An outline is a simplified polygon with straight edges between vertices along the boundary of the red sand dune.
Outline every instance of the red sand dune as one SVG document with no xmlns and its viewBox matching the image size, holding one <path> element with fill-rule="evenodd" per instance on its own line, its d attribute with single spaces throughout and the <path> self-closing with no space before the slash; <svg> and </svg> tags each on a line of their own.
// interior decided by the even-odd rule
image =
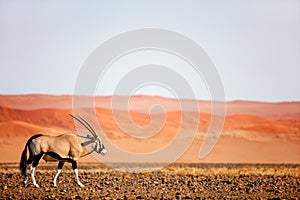
<svg viewBox="0 0 300 200">
<path fill-rule="evenodd" d="M 176 134 L 180 125 L 189 133 L 190 123 L 196 120 L 200 121 L 195 140 L 188 150 L 177 162 L 211 162 L 286 163 L 300 163 L 300 102 L 273 103 L 237 101 L 227 103 L 227 114 L 222 134 L 217 144 L 211 153 L 205 159 L 201 160 L 197 157 L 211 120 L 210 110 L 211 106 L 209 101 L 199 101 L 185 100 L 186 105 L 197 103 L 201 110 L 201 115 L 192 112 L 187 105 L 187 110 L 179 111 L 179 104 L 177 100 L 153 96 L 136 96 L 129 99 L 129 113 L 124 107 L 128 101 L 127 97 L 95 97 L 98 121 L 107 138 L 114 144 L 128 151 L 143 153 L 154 151 L 167 145 Z M 72 96 L 65 95 L 61 96 L 41 95 L 0 95 L 0 149 L 1 153 L 0 162 L 18 162 L 22 151 L 29 136 L 38 133 L 57 135 L 66 132 L 75 131 L 74 122 L 68 114 L 72 113 Z M 162 105 L 165 110 L 155 109 L 149 114 L 150 107 L 157 104 Z M 180 122 L 182 115 L 187 116 L 187 121 L 182 124 Z M 89 106 L 85 100 L 89 97 L 82 97 L 83 101 L 82 106 Z M 82 161 L 94 161 L 92 157 L 87 157 Z M 117 116 L 119 125 L 115 122 L 113 113 Z M 127 129 L 131 133 L 125 133 L 121 128 Z M 142 131 L 134 126 L 146 128 Z M 145 139 L 139 138 L 139 136 L 149 136 Z M 111 104 L 114 99 L 113 110 Z M 135 124 L 127 120 L 132 120 Z"/>
</svg>

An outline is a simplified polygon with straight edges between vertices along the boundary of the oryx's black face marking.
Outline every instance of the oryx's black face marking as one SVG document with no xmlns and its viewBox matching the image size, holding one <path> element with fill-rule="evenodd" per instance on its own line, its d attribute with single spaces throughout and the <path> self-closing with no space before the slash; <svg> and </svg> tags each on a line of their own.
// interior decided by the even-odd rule
<svg viewBox="0 0 300 200">
<path fill-rule="evenodd" d="M 100 154 L 105 155 L 107 152 L 104 145 L 100 139 L 97 139 L 95 142 L 95 151 L 98 153 L 102 153 Z"/>
</svg>

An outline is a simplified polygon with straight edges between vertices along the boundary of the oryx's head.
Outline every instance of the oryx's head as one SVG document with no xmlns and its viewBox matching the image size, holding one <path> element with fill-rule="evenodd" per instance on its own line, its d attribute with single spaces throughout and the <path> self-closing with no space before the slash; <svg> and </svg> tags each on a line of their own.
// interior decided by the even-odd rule
<svg viewBox="0 0 300 200">
<path fill-rule="evenodd" d="M 100 154 L 105 155 L 107 152 L 107 150 L 106 150 L 104 145 L 100 139 L 98 137 L 95 142 L 95 151 L 98 153 L 102 153 Z"/>
<path fill-rule="evenodd" d="M 106 150 L 104 145 L 92 127 L 86 120 L 77 115 L 78 116 L 74 116 L 70 114 L 70 116 L 77 120 L 79 122 L 86 128 L 87 128 L 89 132 L 93 135 L 93 140 L 92 138 L 94 145 L 94 151 L 98 152 L 96 153 L 102 153 L 100 154 L 105 155 L 107 152 L 107 150 Z"/>
</svg>

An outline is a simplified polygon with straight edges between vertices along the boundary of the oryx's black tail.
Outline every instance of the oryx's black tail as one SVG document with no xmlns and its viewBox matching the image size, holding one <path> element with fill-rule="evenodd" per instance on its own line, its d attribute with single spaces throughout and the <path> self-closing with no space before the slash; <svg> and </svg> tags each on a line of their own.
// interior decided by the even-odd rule
<svg viewBox="0 0 300 200">
<path fill-rule="evenodd" d="M 22 173 L 26 178 L 27 176 L 27 170 L 28 166 L 27 159 L 27 150 L 28 146 L 32 140 L 38 137 L 42 136 L 42 134 L 39 134 L 35 135 L 30 138 L 29 139 L 26 144 L 21 156 L 20 167 L 20 169 Z"/>
<path fill-rule="evenodd" d="M 23 175 L 26 176 L 27 176 L 27 146 L 26 144 L 25 148 L 22 153 L 20 164 L 20 169 Z"/>
</svg>

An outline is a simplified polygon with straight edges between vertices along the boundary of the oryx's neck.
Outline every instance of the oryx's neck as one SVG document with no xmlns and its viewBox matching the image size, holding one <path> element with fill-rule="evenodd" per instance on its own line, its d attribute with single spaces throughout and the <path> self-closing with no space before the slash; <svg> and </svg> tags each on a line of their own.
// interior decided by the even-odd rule
<svg viewBox="0 0 300 200">
<path fill-rule="evenodd" d="M 82 149 L 84 149 L 82 153 L 81 157 L 84 157 L 92 153 L 94 150 L 90 150 L 85 147 Z"/>
<path fill-rule="evenodd" d="M 81 157 L 82 157 L 86 156 L 90 154 L 95 150 L 94 146 L 95 142 L 93 141 L 85 141 L 87 142 L 82 142 L 81 144 L 83 148 L 83 151 Z"/>
</svg>

